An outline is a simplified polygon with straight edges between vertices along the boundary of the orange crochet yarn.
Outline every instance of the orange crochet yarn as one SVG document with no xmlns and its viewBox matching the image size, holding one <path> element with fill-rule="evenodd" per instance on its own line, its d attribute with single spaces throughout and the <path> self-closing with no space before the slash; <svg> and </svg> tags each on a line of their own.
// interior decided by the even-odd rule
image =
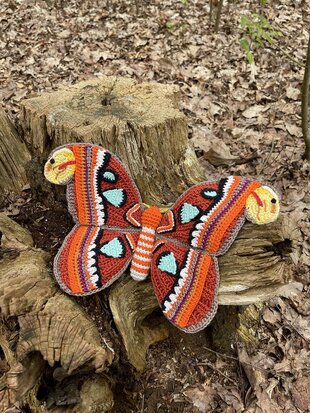
<svg viewBox="0 0 310 413">
<path fill-rule="evenodd" d="M 246 219 L 260 225 L 274 221 L 279 213 L 280 203 L 277 194 L 270 188 L 249 179 L 232 175 L 217 182 L 205 182 L 191 188 L 183 194 L 169 210 L 162 215 L 160 209 L 155 206 L 145 209 L 138 190 L 126 169 L 117 158 L 108 151 L 94 145 L 76 143 L 57 148 L 49 157 L 44 170 L 47 179 L 56 184 L 67 184 L 68 207 L 76 224 L 64 241 L 54 261 L 54 274 L 61 287 L 68 293 L 74 295 L 89 295 L 106 288 L 122 275 L 131 262 L 130 274 L 137 281 L 143 281 L 150 272 L 155 293 L 164 314 L 174 325 L 186 332 L 192 333 L 200 330 L 208 325 L 216 313 L 219 282 L 219 271 L 217 258 L 228 250 Z"/>
<path fill-rule="evenodd" d="M 135 281 L 141 281 L 145 279 L 148 275 L 150 268 L 152 257 L 156 233 L 155 231 L 159 225 L 162 217 L 159 207 L 153 206 L 143 212 L 141 219 L 142 227 L 141 232 L 139 236 L 138 242 L 134 253 L 131 265 L 130 274 Z"/>
</svg>

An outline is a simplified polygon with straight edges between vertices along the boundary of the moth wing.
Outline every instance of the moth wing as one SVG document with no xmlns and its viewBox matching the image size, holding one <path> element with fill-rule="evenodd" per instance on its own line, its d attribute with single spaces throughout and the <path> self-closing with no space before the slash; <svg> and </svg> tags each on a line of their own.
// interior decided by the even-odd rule
<svg viewBox="0 0 310 413">
<path fill-rule="evenodd" d="M 161 234 L 165 236 L 165 239 L 177 240 L 190 247 L 194 248 L 198 248 L 212 255 L 221 255 L 227 251 L 245 221 L 245 201 L 251 192 L 257 187 L 258 183 L 236 176 L 231 176 L 216 182 L 205 182 L 191 188 L 183 194 L 163 217 L 160 225 L 157 231 L 160 239 Z"/>
<path fill-rule="evenodd" d="M 156 296 L 164 314 L 170 322 L 180 329 L 188 333 L 195 333 L 205 328 L 212 320 L 216 312 L 218 304 L 217 297 L 219 282 L 219 275 L 217 259 L 197 249 L 185 248 L 168 241 L 159 241 L 153 257 L 151 269 L 151 276 Z"/>
<path fill-rule="evenodd" d="M 54 274 L 56 279 L 63 290 L 69 294 L 74 295 L 88 295 L 99 291 L 109 286 L 124 273 L 131 260 L 138 237 L 138 232 L 116 231 L 93 226 L 81 226 L 77 224 L 71 231 L 65 239 L 62 246 L 59 251 L 54 260 Z"/>
<path fill-rule="evenodd" d="M 89 144 L 75 143 L 66 146 L 75 153 L 76 167 L 74 176 L 67 189 L 67 195 L 69 210 L 77 224 L 86 225 L 100 226 L 104 225 L 124 228 L 135 227 L 139 227 L 142 213 L 141 208 L 141 196 L 136 186 L 127 169 L 121 161 L 114 155 L 100 147 L 95 145 Z"/>
</svg>

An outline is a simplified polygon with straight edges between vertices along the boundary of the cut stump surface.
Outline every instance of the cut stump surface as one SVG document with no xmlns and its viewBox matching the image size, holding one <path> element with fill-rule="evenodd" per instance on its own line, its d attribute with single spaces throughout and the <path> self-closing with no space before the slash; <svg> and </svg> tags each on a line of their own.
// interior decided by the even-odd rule
<svg viewBox="0 0 310 413">
<path fill-rule="evenodd" d="M 180 95 L 178 87 L 171 85 L 164 85 L 156 83 L 140 83 L 128 78 L 105 77 L 81 83 L 49 94 L 45 94 L 23 101 L 22 123 L 27 141 L 34 151 L 45 159 L 51 149 L 69 142 L 89 142 L 100 145 L 114 153 L 126 164 L 139 187 L 145 202 L 158 202 L 164 204 L 170 201 L 176 194 L 180 194 L 187 186 L 200 181 L 203 176 L 193 149 L 187 138 L 187 125 L 185 116 L 179 109 L 179 101 Z"/>
</svg>

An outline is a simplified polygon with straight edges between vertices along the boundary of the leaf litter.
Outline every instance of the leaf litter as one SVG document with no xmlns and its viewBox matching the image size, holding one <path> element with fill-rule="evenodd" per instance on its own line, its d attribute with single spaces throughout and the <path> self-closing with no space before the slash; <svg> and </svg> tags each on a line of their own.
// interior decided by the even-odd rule
<svg viewBox="0 0 310 413">
<path fill-rule="evenodd" d="M 294 272 L 298 287 L 290 286 L 283 293 L 263 305 L 255 336 L 263 337 L 252 351 L 235 342 L 230 344 L 232 352 L 211 350 L 210 335 L 205 332 L 190 338 L 173 331 L 168 340 L 153 347 L 149 352 L 147 368 L 143 374 L 127 387 L 132 391 L 123 390 L 129 400 L 123 400 L 124 411 L 163 412 L 250 412 L 261 413 L 304 412 L 310 409 L 309 390 L 310 371 L 309 360 L 309 329 L 310 203 L 309 164 L 302 159 L 304 148 L 301 131 L 300 93 L 304 69 L 296 61 L 304 63 L 310 17 L 310 3 L 303 1 L 282 0 L 268 3 L 264 8 L 249 0 L 233 3 L 224 3 L 219 33 L 215 34 L 209 22 L 209 3 L 201 0 L 176 1 L 168 0 L 144 2 L 138 0 L 130 2 L 120 1 L 38 0 L 20 1 L 4 0 L 0 5 L 0 96 L 4 107 L 14 116 L 17 126 L 21 99 L 100 75 L 129 76 L 141 81 L 154 81 L 177 84 L 181 90 L 181 107 L 187 116 L 190 136 L 206 172 L 206 179 L 233 174 L 249 175 L 275 186 L 282 198 L 283 210 L 294 216 L 301 235 L 297 242 L 298 247 L 293 256 Z M 239 43 L 242 34 L 239 24 L 241 15 L 258 8 L 265 13 L 275 30 L 281 30 L 283 35 L 278 41 L 280 48 L 268 47 L 254 50 L 255 65 L 248 65 Z M 9 204 L 7 213 L 17 219 L 24 201 Z"/>
</svg>

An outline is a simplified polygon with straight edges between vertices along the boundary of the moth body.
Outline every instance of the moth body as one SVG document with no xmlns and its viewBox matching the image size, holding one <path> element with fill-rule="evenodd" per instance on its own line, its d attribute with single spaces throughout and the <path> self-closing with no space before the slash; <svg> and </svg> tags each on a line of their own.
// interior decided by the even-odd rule
<svg viewBox="0 0 310 413">
<path fill-rule="evenodd" d="M 159 207 L 154 206 L 145 210 L 142 215 L 142 229 L 138 241 L 137 246 L 134 253 L 131 265 L 130 273 L 133 279 L 137 281 L 142 281 L 148 276 L 152 259 L 152 256 L 154 247 L 156 231 L 162 217 Z"/>
</svg>

